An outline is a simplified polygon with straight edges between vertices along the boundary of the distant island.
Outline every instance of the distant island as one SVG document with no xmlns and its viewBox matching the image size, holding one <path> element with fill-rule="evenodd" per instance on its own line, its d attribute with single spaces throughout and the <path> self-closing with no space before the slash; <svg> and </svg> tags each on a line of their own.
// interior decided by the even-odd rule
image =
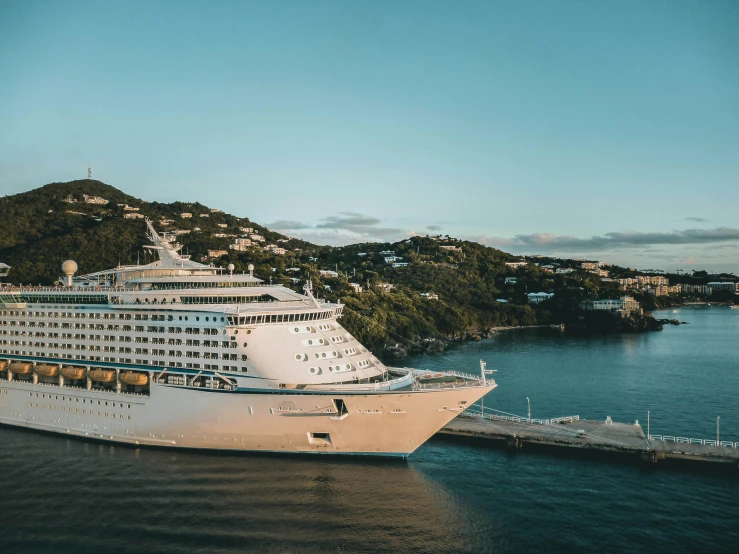
<svg viewBox="0 0 739 554">
<path fill-rule="evenodd" d="M 342 323 L 359 340 L 384 358 L 400 358 L 414 353 L 441 351 L 456 341 L 488 338 L 500 327 L 552 326 L 570 333 L 640 332 L 661 329 L 663 324 L 652 317 L 651 310 L 692 302 L 738 303 L 736 277 L 732 274 L 646 272 L 588 260 L 517 256 L 473 242 L 459 240 L 446 235 L 416 236 L 394 243 L 364 243 L 341 247 L 321 246 L 280 234 L 247 219 L 199 203 L 178 202 L 168 203 L 146 202 L 94 179 L 53 184 L 0 199 L 0 260 L 12 268 L 4 281 L 32 285 L 52 285 L 58 278 L 61 261 L 74 258 L 83 274 L 115 266 L 153 261 L 152 253 L 142 247 L 147 243 L 143 218 L 149 218 L 159 230 L 175 233 L 192 259 L 224 267 L 232 262 L 239 273 L 254 263 L 256 276 L 300 291 L 309 278 L 318 296 L 346 304 Z"/>
</svg>

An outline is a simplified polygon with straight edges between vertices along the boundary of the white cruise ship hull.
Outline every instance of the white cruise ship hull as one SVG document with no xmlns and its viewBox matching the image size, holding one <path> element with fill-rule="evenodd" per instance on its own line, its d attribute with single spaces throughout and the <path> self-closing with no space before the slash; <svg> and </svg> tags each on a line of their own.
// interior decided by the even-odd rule
<svg viewBox="0 0 739 554">
<path fill-rule="evenodd" d="M 20 380 L 0 382 L 0 423 L 82 437 L 127 444 L 230 451 L 395 456 L 407 457 L 442 427 L 495 386 L 406 391 L 340 393 L 335 391 L 227 391 L 195 389 L 152 383 L 150 397 L 40 384 Z M 342 400 L 345 412 L 336 412 L 336 400 Z"/>
</svg>

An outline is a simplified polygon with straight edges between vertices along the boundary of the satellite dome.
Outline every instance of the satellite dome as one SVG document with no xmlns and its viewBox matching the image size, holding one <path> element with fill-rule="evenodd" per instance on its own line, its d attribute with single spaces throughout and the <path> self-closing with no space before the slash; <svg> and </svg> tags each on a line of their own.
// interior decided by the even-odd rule
<svg viewBox="0 0 739 554">
<path fill-rule="evenodd" d="M 66 260 L 62 265 L 62 271 L 67 279 L 67 286 L 72 287 L 72 277 L 77 270 L 78 266 L 76 262 L 72 260 Z"/>
<path fill-rule="evenodd" d="M 72 260 L 66 260 L 62 265 L 62 271 L 66 276 L 70 276 L 74 274 L 77 270 L 78 266 L 76 262 Z"/>
<path fill-rule="evenodd" d="M 253 264 L 249 264 L 248 266 L 248 270 L 251 271 L 255 270 L 254 269 L 254 265 Z"/>
<path fill-rule="evenodd" d="M 232 263 L 228 265 L 227 268 L 230 272 L 233 272 L 235 268 L 235 265 Z"/>
</svg>

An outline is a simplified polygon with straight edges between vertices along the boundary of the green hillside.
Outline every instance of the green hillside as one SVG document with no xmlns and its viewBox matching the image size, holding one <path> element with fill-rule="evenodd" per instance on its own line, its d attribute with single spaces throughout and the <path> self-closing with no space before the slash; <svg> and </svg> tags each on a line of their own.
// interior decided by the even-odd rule
<svg viewBox="0 0 739 554">
<path fill-rule="evenodd" d="M 536 265 L 532 259 L 524 267 L 512 268 L 505 263 L 521 259 L 491 247 L 447 237 L 414 237 L 398 243 L 368 243 L 339 247 L 319 246 L 278 234 L 244 217 L 215 211 L 197 202 L 149 203 L 93 179 L 54 184 L 0 199 L 0 260 L 12 266 L 9 280 L 14 283 L 51 284 L 58 280 L 60 264 L 67 259 L 75 259 L 81 275 L 123 264 L 154 260 L 142 247 L 147 243 L 144 220 L 125 218 L 125 214 L 138 213 L 151 219 L 158 230 L 190 231 L 179 238 L 185 252 L 197 260 L 222 266 L 234 263 L 237 271 L 245 271 L 249 263 L 256 265 L 255 276 L 299 290 L 310 276 L 317 296 L 347 304 L 343 324 L 364 343 L 387 356 L 403 356 L 409 352 L 442 349 L 448 340 L 473 339 L 488 335 L 492 327 L 560 323 L 583 325 L 583 314 L 577 304 L 585 298 L 620 296 L 617 286 L 580 270 L 563 276 Z M 256 246 L 245 252 L 230 251 L 228 245 L 248 227 L 266 239 L 262 242 L 286 248 L 283 255 Z M 526 292 L 555 292 L 554 298 L 535 306 L 528 303 Z M 607 324 L 595 321 L 603 330 L 638 330 L 638 321 Z M 408 266 L 395 268 L 385 260 L 389 250 Z M 101 197 L 109 201 L 106 205 L 85 203 L 82 195 Z M 226 250 L 225 256 L 207 258 L 209 250 Z M 339 276 L 321 275 L 321 270 L 337 271 Z M 506 283 L 506 277 L 516 277 L 517 283 Z M 364 288 L 358 293 L 350 282 Z"/>
</svg>

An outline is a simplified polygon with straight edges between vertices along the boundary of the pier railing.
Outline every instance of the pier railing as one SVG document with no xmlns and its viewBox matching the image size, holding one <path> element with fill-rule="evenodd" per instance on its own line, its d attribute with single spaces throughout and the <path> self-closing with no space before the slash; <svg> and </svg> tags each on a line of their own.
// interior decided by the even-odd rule
<svg viewBox="0 0 739 554">
<path fill-rule="evenodd" d="M 548 419 L 532 418 L 524 417 L 481 406 L 476 404 L 473 404 L 459 416 L 469 417 L 485 421 L 503 421 L 527 424 L 534 424 L 545 425 L 565 423 L 571 423 L 580 419 L 579 415 L 568 416 Z"/>
<path fill-rule="evenodd" d="M 720 441 L 709 439 L 690 438 L 666 435 L 650 435 L 648 435 L 648 440 L 656 440 L 664 442 L 671 442 L 679 444 L 694 444 L 706 446 L 717 446 L 729 448 L 735 448 L 739 449 L 739 442 L 724 441 Z"/>
</svg>

